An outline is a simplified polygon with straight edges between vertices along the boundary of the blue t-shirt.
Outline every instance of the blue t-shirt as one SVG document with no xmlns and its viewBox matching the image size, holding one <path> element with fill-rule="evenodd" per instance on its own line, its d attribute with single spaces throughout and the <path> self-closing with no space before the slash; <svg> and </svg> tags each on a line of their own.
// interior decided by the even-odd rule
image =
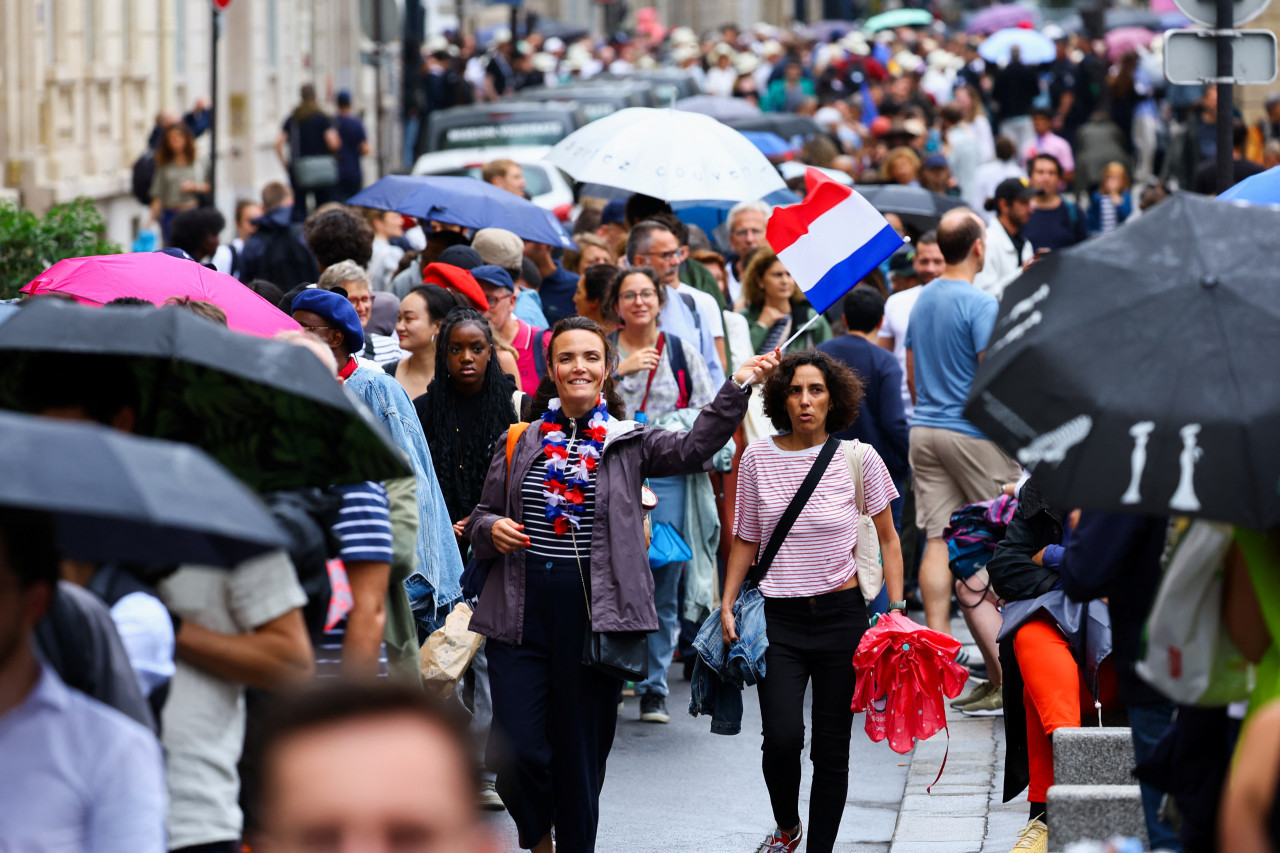
<svg viewBox="0 0 1280 853">
<path fill-rule="evenodd" d="M 998 312 L 998 302 L 993 296 L 964 281 L 939 279 L 923 290 L 912 311 L 905 340 L 906 349 L 912 350 L 917 401 L 912 424 L 951 430 L 979 438 L 987 437 L 963 417 L 963 410 L 978 364 L 978 354 L 986 349 Z"/>
<path fill-rule="evenodd" d="M 554 272 L 543 278 L 539 290 L 543 311 L 549 324 L 553 325 L 562 318 L 576 314 L 576 309 L 573 303 L 573 297 L 577 289 L 579 276 L 564 269 L 558 261 Z"/>
<path fill-rule="evenodd" d="M 359 181 L 362 177 L 360 158 L 360 146 L 368 139 L 362 121 L 352 116 L 340 115 L 333 121 L 341 141 L 341 146 L 337 154 L 339 178 L 345 181 Z"/>
</svg>

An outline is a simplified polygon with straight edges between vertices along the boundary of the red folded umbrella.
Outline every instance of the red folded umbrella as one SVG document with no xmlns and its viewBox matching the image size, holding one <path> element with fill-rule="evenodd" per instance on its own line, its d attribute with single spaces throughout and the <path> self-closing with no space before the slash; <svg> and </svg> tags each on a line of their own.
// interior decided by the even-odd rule
<svg viewBox="0 0 1280 853">
<path fill-rule="evenodd" d="M 853 658 L 857 679 L 851 710 L 867 714 L 865 730 L 873 742 L 887 740 L 894 752 L 907 753 L 917 740 L 927 739 L 946 726 L 944 701 L 959 695 L 968 677 L 968 670 L 954 660 L 961 644 L 951 636 L 929 629 L 898 613 L 891 613 L 880 618 L 876 625 L 865 633 Z"/>
</svg>

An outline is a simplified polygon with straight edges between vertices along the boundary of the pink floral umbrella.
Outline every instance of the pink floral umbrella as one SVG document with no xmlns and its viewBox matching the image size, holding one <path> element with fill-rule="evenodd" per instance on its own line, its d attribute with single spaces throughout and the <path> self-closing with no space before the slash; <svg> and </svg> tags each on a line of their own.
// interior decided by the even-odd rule
<svg viewBox="0 0 1280 853">
<path fill-rule="evenodd" d="M 214 271 L 194 262 L 159 253 L 135 253 L 83 257 L 60 261 L 39 275 L 21 290 L 28 295 L 51 292 L 65 293 L 86 304 L 100 306 L 120 297 L 137 297 L 159 305 L 171 296 L 185 296 L 214 303 L 227 314 L 229 329 L 263 337 L 271 337 L 281 331 L 301 329 L 294 320 L 231 276 Z"/>
<path fill-rule="evenodd" d="M 1104 38 L 1107 47 L 1108 57 L 1115 62 L 1128 52 L 1148 47 L 1155 36 L 1154 32 L 1144 27 L 1131 26 L 1117 28 L 1106 33 Z"/>
</svg>

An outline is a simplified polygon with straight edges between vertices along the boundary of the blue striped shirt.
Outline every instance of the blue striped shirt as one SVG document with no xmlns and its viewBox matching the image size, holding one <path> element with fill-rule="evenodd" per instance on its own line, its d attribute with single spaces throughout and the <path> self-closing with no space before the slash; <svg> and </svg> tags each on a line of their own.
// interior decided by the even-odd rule
<svg viewBox="0 0 1280 853">
<path fill-rule="evenodd" d="M 342 505 L 332 531 L 340 545 L 339 557 L 346 566 L 354 562 L 392 562 L 393 552 L 389 502 L 385 488 L 379 482 L 365 482 L 351 485 L 330 487 L 332 492 L 342 497 Z M 340 674 L 347 619 L 343 618 L 332 630 L 326 632 L 316 651 L 316 677 L 334 677 Z M 379 653 L 379 676 L 387 675 L 385 643 Z"/>
</svg>

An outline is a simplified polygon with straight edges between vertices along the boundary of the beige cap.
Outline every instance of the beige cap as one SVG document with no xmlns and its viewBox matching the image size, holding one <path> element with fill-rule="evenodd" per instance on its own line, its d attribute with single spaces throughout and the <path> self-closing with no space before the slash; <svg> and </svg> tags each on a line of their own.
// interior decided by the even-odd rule
<svg viewBox="0 0 1280 853">
<path fill-rule="evenodd" d="M 485 264 L 493 264 L 508 270 L 521 268 L 523 258 L 524 241 L 512 232 L 499 228 L 485 228 L 477 231 L 472 241 L 472 247 L 481 257 Z"/>
</svg>

